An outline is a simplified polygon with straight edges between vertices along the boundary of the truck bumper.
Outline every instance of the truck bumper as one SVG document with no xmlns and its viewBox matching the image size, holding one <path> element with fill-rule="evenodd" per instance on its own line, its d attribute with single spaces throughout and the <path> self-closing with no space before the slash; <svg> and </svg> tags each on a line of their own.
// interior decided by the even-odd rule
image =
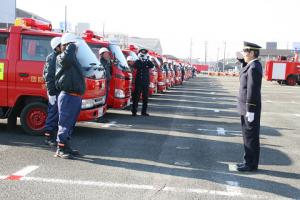
<svg viewBox="0 0 300 200">
<path fill-rule="evenodd" d="M 80 115 L 79 113 L 78 121 L 92 121 L 98 118 L 103 116 L 106 113 L 107 107 L 108 106 L 104 105 L 96 108 L 84 110 L 81 110 Z"/>
</svg>

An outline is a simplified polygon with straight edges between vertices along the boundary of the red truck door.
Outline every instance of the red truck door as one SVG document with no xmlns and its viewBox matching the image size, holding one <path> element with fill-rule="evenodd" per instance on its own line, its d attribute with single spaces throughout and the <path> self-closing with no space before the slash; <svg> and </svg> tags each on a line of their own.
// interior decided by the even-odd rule
<svg viewBox="0 0 300 200">
<path fill-rule="evenodd" d="M 0 33 L 0 97 L 0 106 L 7 106 L 8 90 L 8 76 L 7 78 L 8 70 L 7 49 L 7 47 L 8 33 Z"/>
<path fill-rule="evenodd" d="M 21 52 L 20 59 L 17 63 L 16 72 L 16 92 L 29 91 L 28 95 L 43 96 L 47 93 L 46 92 L 43 77 L 43 70 L 46 57 L 50 54 L 52 50 L 50 45 L 50 41 L 53 37 L 44 36 L 26 35 L 22 35 L 21 42 Z"/>
</svg>

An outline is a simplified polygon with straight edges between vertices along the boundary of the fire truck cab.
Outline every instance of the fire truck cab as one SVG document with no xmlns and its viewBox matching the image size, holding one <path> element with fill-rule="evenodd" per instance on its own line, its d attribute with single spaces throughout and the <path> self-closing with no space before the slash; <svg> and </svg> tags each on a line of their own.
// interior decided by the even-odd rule
<svg viewBox="0 0 300 200">
<path fill-rule="evenodd" d="M 8 126 L 13 128 L 16 124 L 18 116 L 20 119 L 21 125 L 24 131 L 29 134 L 42 134 L 44 128 L 47 115 L 47 93 L 43 77 L 43 70 L 46 58 L 52 51 L 50 44 L 50 40 L 54 37 L 62 35 L 51 31 L 51 24 L 47 24 L 43 22 L 29 18 L 16 19 L 16 24 L 7 29 L 0 29 L 0 91 L 1 95 L 0 102 L 0 118 L 4 119 L 8 119 Z M 79 47 L 77 53 L 78 62 L 82 65 L 85 76 L 86 84 L 87 88 L 82 101 L 82 108 L 79 118 L 80 121 L 93 120 L 103 115 L 105 108 L 104 102 L 105 90 L 104 68 L 98 61 L 86 43 L 79 37 L 77 41 Z"/>
<path fill-rule="evenodd" d="M 119 45 L 108 41 L 104 41 L 102 37 L 95 35 L 93 31 L 89 30 L 86 30 L 83 37 L 99 60 L 99 51 L 102 47 L 106 47 L 110 51 L 112 60 L 112 74 L 109 87 L 107 106 L 111 108 L 118 109 L 123 109 L 130 105 L 131 93 L 131 86 L 132 74 L 130 69 Z"/>
</svg>

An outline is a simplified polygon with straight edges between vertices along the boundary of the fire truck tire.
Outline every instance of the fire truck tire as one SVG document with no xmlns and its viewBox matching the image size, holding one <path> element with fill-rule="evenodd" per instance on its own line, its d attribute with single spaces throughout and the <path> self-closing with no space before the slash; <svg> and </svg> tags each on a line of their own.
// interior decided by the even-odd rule
<svg viewBox="0 0 300 200">
<path fill-rule="evenodd" d="M 43 132 L 47 115 L 47 106 L 45 103 L 39 102 L 34 102 L 26 105 L 21 112 L 20 117 L 21 126 L 25 133 L 31 135 L 43 135 Z"/>
<path fill-rule="evenodd" d="M 295 77 L 291 76 L 287 78 L 287 85 L 294 86 L 296 85 L 297 81 Z"/>
</svg>

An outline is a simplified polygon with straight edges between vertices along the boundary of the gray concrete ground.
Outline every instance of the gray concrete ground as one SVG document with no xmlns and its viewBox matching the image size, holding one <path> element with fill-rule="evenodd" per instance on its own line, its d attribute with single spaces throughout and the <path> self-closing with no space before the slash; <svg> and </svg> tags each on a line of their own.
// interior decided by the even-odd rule
<svg viewBox="0 0 300 200">
<path fill-rule="evenodd" d="M 15 130 L 6 130 L 5 119 L 0 122 L 0 199 L 50 199 L 126 199 L 130 200 L 147 199 L 184 199 L 188 200 L 207 199 L 300 199 L 300 110 L 300 87 L 281 86 L 276 83 L 263 82 L 263 110 L 261 124 L 261 156 L 259 170 L 253 173 L 240 173 L 234 170 L 234 163 L 242 161 L 243 150 L 239 116 L 236 111 L 236 95 L 238 91 L 238 77 L 214 77 L 200 76 L 187 82 L 182 86 L 174 87 L 164 94 L 157 94 L 150 98 L 149 105 L 150 117 L 131 117 L 129 111 L 110 110 L 107 115 L 111 123 L 103 124 L 92 122 L 78 123 L 73 138 L 73 145 L 79 149 L 85 155 L 75 160 L 64 160 L 53 157 L 55 149 L 50 149 L 43 145 L 43 138 L 25 135 L 19 127 Z M 12 175 L 22 175 L 16 180 L 4 180 Z"/>
</svg>

